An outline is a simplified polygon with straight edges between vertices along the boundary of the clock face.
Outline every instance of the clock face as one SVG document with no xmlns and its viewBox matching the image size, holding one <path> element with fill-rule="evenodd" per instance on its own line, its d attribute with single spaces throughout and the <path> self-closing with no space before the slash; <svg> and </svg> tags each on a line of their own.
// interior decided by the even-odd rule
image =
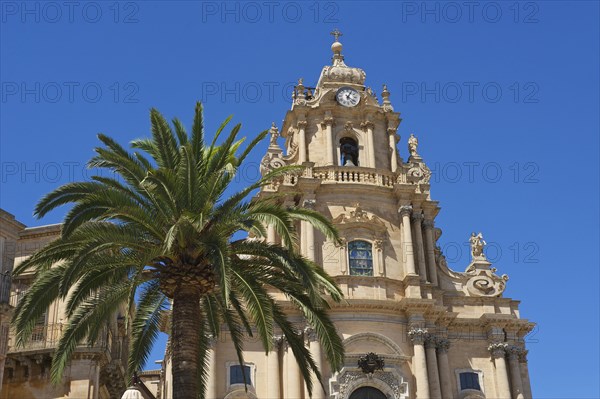
<svg viewBox="0 0 600 399">
<path fill-rule="evenodd" d="M 336 95 L 336 98 L 339 104 L 348 107 L 354 107 L 359 103 L 360 99 L 360 95 L 354 88 L 344 87 L 339 89 Z"/>
</svg>

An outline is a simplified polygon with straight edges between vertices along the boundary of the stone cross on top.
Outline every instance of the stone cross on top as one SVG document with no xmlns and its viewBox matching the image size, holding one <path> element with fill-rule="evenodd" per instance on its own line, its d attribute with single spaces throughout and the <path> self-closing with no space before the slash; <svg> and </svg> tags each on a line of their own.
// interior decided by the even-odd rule
<svg viewBox="0 0 600 399">
<path fill-rule="evenodd" d="M 339 37 L 343 35 L 336 27 L 335 30 L 329 33 L 333 36 L 334 36 L 336 42 L 340 41 L 339 40 Z"/>
</svg>

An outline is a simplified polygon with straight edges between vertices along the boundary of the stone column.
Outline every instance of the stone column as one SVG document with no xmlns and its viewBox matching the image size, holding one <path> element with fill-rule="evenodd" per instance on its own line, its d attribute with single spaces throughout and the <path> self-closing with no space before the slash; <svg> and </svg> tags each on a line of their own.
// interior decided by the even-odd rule
<svg viewBox="0 0 600 399">
<path fill-rule="evenodd" d="M 524 395 L 526 399 L 532 399 L 531 385 L 529 379 L 527 356 L 528 350 L 522 349 L 519 355 L 519 359 L 521 374 L 521 378 L 523 383 Z"/>
<path fill-rule="evenodd" d="M 389 138 L 389 145 L 391 153 L 390 155 L 391 169 L 392 172 L 396 172 L 397 168 L 398 160 L 397 160 L 396 137 L 396 128 L 388 128 L 387 130 Z"/>
<path fill-rule="evenodd" d="M 511 395 L 505 359 L 505 355 L 507 344 L 505 343 L 496 342 L 489 345 L 488 348 L 491 354 L 495 364 L 495 376 L 497 392 L 496 398 L 500 399 L 511 399 Z"/>
<path fill-rule="evenodd" d="M 303 395 L 303 385 L 301 382 L 301 376 L 299 367 L 295 357 L 291 348 L 286 343 L 285 358 L 285 362 L 287 374 L 286 378 L 287 384 L 284 385 L 285 388 L 284 397 L 292 399 L 302 399 Z"/>
<path fill-rule="evenodd" d="M 302 164 L 307 161 L 307 151 L 306 138 L 305 129 L 307 125 L 307 121 L 298 121 L 297 124 L 299 131 L 299 163 Z"/>
<path fill-rule="evenodd" d="M 419 328 L 413 328 L 407 333 L 413 344 L 414 352 L 414 356 L 412 360 L 413 372 L 416 379 L 416 399 L 429 399 L 430 397 L 429 383 L 428 379 L 427 364 L 424 346 L 425 338 L 428 330 Z"/>
<path fill-rule="evenodd" d="M 404 205 L 399 208 L 399 212 L 402 218 L 402 225 L 404 236 L 403 248 L 402 248 L 404 256 L 406 256 L 406 274 L 413 275 L 417 274 L 416 273 L 414 255 L 414 250 L 412 242 L 412 235 L 410 223 L 410 215 L 412 211 L 412 206 L 408 205 Z"/>
<path fill-rule="evenodd" d="M 218 376 L 217 357 L 216 349 L 217 345 L 217 340 L 213 338 L 211 341 L 210 349 L 207 351 L 208 363 L 207 361 L 209 372 L 207 381 L 206 392 L 206 399 L 217 399 L 217 380 Z M 174 385 L 173 390 L 178 389 Z"/>
<path fill-rule="evenodd" d="M 326 165 L 334 165 L 334 149 L 332 128 L 334 120 L 330 113 L 326 113 L 326 114 L 321 126 L 325 126 L 326 144 L 326 152 L 327 150 L 326 159 Z"/>
<path fill-rule="evenodd" d="M 310 223 L 305 221 L 303 226 L 305 230 L 304 238 L 305 242 L 305 249 L 304 253 L 307 258 L 314 262 L 316 260 L 315 253 L 314 226 Z M 316 201 L 313 199 L 308 199 L 304 201 L 304 207 L 308 209 L 314 210 Z"/>
<path fill-rule="evenodd" d="M 321 345 L 315 332 L 311 327 L 305 330 L 306 337 L 308 341 L 310 354 L 313 358 L 317 367 L 321 373 L 323 372 L 322 351 Z M 313 388 L 312 399 L 326 399 L 326 394 L 321 386 L 321 384 L 316 375 L 312 374 L 311 380 Z"/>
<path fill-rule="evenodd" d="M 412 222 L 412 229 L 413 229 L 416 241 L 414 248 L 416 249 L 418 264 L 418 268 L 420 277 L 423 282 L 429 281 L 427 274 L 427 266 L 425 262 L 425 255 L 423 241 L 423 237 L 422 233 L 421 224 L 423 220 L 423 216 L 420 212 L 414 211 L 411 218 Z"/>
<path fill-rule="evenodd" d="M 279 352 L 282 341 L 282 337 L 273 337 L 273 348 L 269 353 L 267 359 L 267 377 L 268 375 L 267 394 L 268 398 L 281 398 L 280 366 L 279 361 Z"/>
<path fill-rule="evenodd" d="M 434 225 L 433 220 L 427 220 L 423 221 L 423 227 L 425 231 L 425 238 L 426 254 L 428 269 L 428 274 L 430 282 L 434 285 L 438 286 L 437 272 L 437 268 L 435 258 L 435 252 L 434 237 L 433 233 Z"/>
<path fill-rule="evenodd" d="M 439 376 L 437 356 L 436 352 L 437 340 L 435 336 L 428 334 L 425 339 L 426 357 L 430 390 L 430 397 L 433 399 L 442 399 L 440 384 L 440 380 Z"/>
<path fill-rule="evenodd" d="M 452 391 L 451 376 L 448 357 L 448 351 L 450 344 L 449 340 L 445 339 L 437 339 L 437 351 L 440 382 L 442 398 L 445 399 L 452 399 L 453 397 Z"/>
<path fill-rule="evenodd" d="M 361 127 L 366 131 L 367 135 L 367 148 L 369 156 L 369 166 L 375 169 L 376 165 L 375 153 L 373 133 L 374 123 L 368 120 L 361 124 Z"/>
<path fill-rule="evenodd" d="M 512 395 L 513 399 L 524 399 L 523 385 L 521 375 L 519 364 L 519 356 L 522 349 L 516 346 L 511 346 L 507 348 L 509 364 L 511 383 L 512 381 Z"/>
</svg>

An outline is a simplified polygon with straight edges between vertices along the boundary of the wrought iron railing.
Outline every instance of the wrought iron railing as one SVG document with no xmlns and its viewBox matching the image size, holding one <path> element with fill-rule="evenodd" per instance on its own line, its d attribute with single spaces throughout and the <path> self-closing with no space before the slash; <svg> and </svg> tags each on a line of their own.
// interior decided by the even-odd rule
<svg viewBox="0 0 600 399">
<path fill-rule="evenodd" d="M 8 352 L 17 352 L 46 349 L 53 349 L 57 347 L 64 328 L 67 327 L 62 323 L 56 323 L 50 324 L 39 325 L 35 327 L 30 338 L 24 346 L 15 348 L 14 341 L 9 344 Z M 106 350 L 110 353 L 112 352 L 113 340 L 113 332 L 105 325 L 100 332 L 97 340 L 92 345 L 88 345 L 85 341 L 78 346 L 79 348 L 102 349 Z"/>
</svg>

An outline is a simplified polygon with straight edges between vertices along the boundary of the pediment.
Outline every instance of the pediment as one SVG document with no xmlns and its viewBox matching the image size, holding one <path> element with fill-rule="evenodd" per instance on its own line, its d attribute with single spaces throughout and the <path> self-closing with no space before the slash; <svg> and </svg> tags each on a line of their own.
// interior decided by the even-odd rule
<svg viewBox="0 0 600 399">
<path fill-rule="evenodd" d="M 352 342 L 347 345 L 345 349 L 347 354 L 362 354 L 370 352 L 376 353 L 380 355 L 397 355 L 391 347 L 379 341 L 366 337 L 366 338 Z"/>
<path fill-rule="evenodd" d="M 346 353 L 349 356 L 356 354 L 364 355 L 366 353 L 373 352 L 380 355 L 399 356 L 403 355 L 402 351 L 398 345 L 388 338 L 380 334 L 372 333 L 358 333 L 344 340 L 344 345 Z"/>
</svg>

